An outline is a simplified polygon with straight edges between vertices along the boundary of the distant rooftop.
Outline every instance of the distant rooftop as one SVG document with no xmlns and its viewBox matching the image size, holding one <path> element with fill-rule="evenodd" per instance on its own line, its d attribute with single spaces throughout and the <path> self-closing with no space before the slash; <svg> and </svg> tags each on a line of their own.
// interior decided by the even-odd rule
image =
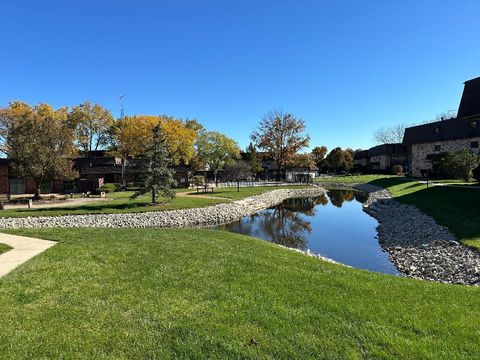
<svg viewBox="0 0 480 360">
<path fill-rule="evenodd" d="M 407 128 L 404 135 L 403 144 L 408 145 L 422 143 L 427 143 L 476 137 L 480 137 L 480 120 L 472 120 L 468 118 L 453 118 L 447 120 L 439 121 L 422 125 Z"/>
</svg>

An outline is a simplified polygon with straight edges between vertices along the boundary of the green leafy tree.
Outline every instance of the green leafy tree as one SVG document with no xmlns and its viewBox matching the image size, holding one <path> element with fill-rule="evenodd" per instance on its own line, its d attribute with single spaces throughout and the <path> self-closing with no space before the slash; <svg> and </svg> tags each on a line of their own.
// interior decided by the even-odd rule
<svg viewBox="0 0 480 360">
<path fill-rule="evenodd" d="M 240 180 L 244 180 L 252 177 L 253 173 L 251 167 L 248 162 L 242 160 L 238 160 L 227 164 L 225 167 L 225 176 L 227 179 L 237 181 L 237 191 L 240 191 Z"/>
<path fill-rule="evenodd" d="M 72 168 L 72 158 L 77 154 L 73 141 L 73 130 L 67 122 L 67 108 L 62 108 L 55 110 L 47 104 L 41 104 L 33 107 L 23 102 L 13 102 L 6 108 L 0 110 L 1 136 L 4 140 L 2 148 L 10 160 L 13 172 L 18 176 L 32 178 L 36 184 L 35 199 L 40 199 L 41 187 L 51 181 L 59 178 L 68 179 L 76 177 L 77 173 Z"/>
<path fill-rule="evenodd" d="M 139 188 L 132 196 L 132 198 L 136 198 L 142 195 L 150 194 L 153 204 L 157 203 L 158 196 L 168 199 L 174 198 L 176 194 L 172 187 L 177 186 L 173 176 L 175 172 L 168 167 L 172 163 L 166 144 L 166 137 L 161 130 L 161 126 L 158 125 L 153 128 L 152 142 L 143 156 L 146 160 L 142 172 L 142 180 Z"/>
<path fill-rule="evenodd" d="M 73 108 L 69 114 L 68 117 L 71 127 L 75 129 L 75 140 L 78 147 L 81 151 L 86 152 L 103 149 L 112 144 L 113 134 L 115 121 L 109 110 L 104 108 L 98 104 L 92 104 L 88 101 L 87 101 Z"/>
<path fill-rule="evenodd" d="M 274 160 L 279 170 L 277 176 L 279 177 L 286 163 L 290 157 L 309 145 L 310 135 L 305 132 L 306 128 L 304 120 L 296 117 L 292 114 L 278 110 L 274 110 L 265 115 L 261 121 L 258 128 L 251 135 L 252 140 L 258 148 L 265 151 L 270 154 Z"/>
<path fill-rule="evenodd" d="M 207 131 L 200 134 L 197 140 L 197 149 L 199 158 L 214 174 L 215 178 L 215 182 L 217 182 L 218 171 L 224 167 L 229 162 L 240 157 L 240 150 L 236 142 L 232 139 L 218 132 Z"/>
<path fill-rule="evenodd" d="M 342 150 L 340 147 L 336 147 L 326 156 L 326 162 L 328 166 L 331 170 L 341 171 L 342 170 L 349 170 L 353 165 L 353 150 L 351 149 Z"/>
<path fill-rule="evenodd" d="M 473 172 L 479 165 L 480 161 L 480 157 L 467 149 L 461 149 L 447 154 L 444 158 L 439 161 L 438 166 L 444 174 L 452 178 L 457 179 L 462 179 L 468 182 L 473 178 Z"/>
<path fill-rule="evenodd" d="M 261 165 L 261 161 L 259 160 L 257 152 L 255 146 L 251 143 L 250 143 L 246 150 L 246 157 L 251 169 L 251 171 L 255 174 L 259 173 L 263 171 L 263 169 Z"/>
<path fill-rule="evenodd" d="M 319 169 L 323 167 L 325 162 L 325 155 L 326 157 L 328 151 L 326 146 L 318 146 L 314 148 L 313 147 L 312 153 L 314 157 L 317 168 L 319 168 Z"/>
</svg>

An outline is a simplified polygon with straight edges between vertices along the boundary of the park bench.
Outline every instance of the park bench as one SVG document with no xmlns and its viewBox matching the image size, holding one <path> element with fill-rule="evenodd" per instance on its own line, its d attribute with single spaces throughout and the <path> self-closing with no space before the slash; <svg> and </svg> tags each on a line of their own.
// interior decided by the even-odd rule
<svg viewBox="0 0 480 360">
<path fill-rule="evenodd" d="M 199 185 L 196 187 L 197 193 L 202 192 L 208 193 L 206 192 L 210 191 L 213 192 L 214 188 L 214 186 L 209 184 L 204 184 L 206 185 Z"/>
</svg>

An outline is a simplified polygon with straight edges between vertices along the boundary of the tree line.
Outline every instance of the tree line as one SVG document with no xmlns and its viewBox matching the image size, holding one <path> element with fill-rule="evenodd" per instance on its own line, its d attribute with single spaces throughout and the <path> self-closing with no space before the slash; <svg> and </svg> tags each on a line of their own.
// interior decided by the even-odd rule
<svg viewBox="0 0 480 360">
<path fill-rule="evenodd" d="M 93 104 L 88 101 L 73 107 L 63 107 L 56 109 L 47 104 L 31 105 L 24 102 L 16 101 L 0 109 L 0 151 L 10 159 L 11 169 L 16 176 L 32 178 L 36 185 L 35 197 L 38 198 L 43 185 L 55 179 L 72 179 L 78 176 L 72 165 L 72 159 L 80 155 L 87 155 L 96 150 L 104 150 L 123 159 L 141 156 L 152 147 L 154 139 L 154 129 L 158 126 L 168 153 L 169 165 L 190 164 L 196 169 L 207 167 L 216 173 L 229 159 L 239 159 L 240 148 L 234 140 L 221 133 L 207 130 L 195 119 L 179 119 L 165 115 L 154 116 L 148 115 L 129 116 L 115 120 L 110 111 L 98 104 Z"/>
<path fill-rule="evenodd" d="M 102 106 L 88 101 L 73 107 L 62 107 L 55 109 L 48 104 L 30 105 L 24 102 L 16 101 L 0 109 L 0 151 L 10 159 L 12 172 L 17 176 L 32 178 L 36 184 L 35 198 L 39 198 L 41 186 L 55 179 L 75 179 L 78 175 L 72 166 L 72 159 L 80 155 L 88 156 L 92 151 L 103 150 L 122 159 L 122 164 L 126 164 L 126 159 L 145 156 L 155 148 L 156 154 L 164 154 L 157 146 L 164 146 L 169 166 L 182 164 L 189 165 L 195 170 L 206 169 L 212 171 L 216 181 L 219 171 L 223 169 L 228 176 L 235 178 L 254 176 L 263 171 L 261 160 L 265 154 L 276 163 L 279 177 L 285 167 L 312 168 L 335 170 L 349 170 L 353 165 L 353 150 L 337 148 L 328 153 L 325 146 L 316 147 L 310 152 L 301 152 L 310 146 L 310 139 L 304 120 L 290 113 L 279 110 L 271 111 L 261 118 L 257 128 L 250 136 L 252 141 L 243 154 L 244 160 L 240 160 L 242 151 L 236 141 L 219 132 L 206 130 L 202 124 L 195 119 L 181 119 L 166 115 L 134 115 L 115 120 L 110 111 Z M 164 163 L 162 155 L 159 162 Z"/>
</svg>

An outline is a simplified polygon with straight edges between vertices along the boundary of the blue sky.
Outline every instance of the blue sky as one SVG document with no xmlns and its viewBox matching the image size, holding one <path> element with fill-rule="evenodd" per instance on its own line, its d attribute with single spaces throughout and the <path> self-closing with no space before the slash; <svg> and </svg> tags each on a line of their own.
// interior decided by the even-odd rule
<svg viewBox="0 0 480 360">
<path fill-rule="evenodd" d="M 125 114 L 168 114 L 178 117 L 196 118 L 209 129 L 221 131 L 234 138 L 244 147 L 248 144 L 250 134 L 263 114 L 274 108 L 281 108 L 305 119 L 314 146 L 365 148 L 373 145 L 372 134 L 377 128 L 404 122 L 415 123 L 428 119 L 445 110 L 457 108 L 465 80 L 480 76 L 480 27 L 478 23 L 479 0 L 445 1 L 435 0 L 397 1 L 244 0 L 240 1 L 211 0 L 131 1 L 122 0 L 34 1 L 2 0 L 0 7 L 1 30 L 0 83 L 0 105 L 5 106 L 12 100 L 23 100 L 33 104 L 45 101 L 55 106 L 74 105 L 86 99 L 100 103 L 119 116 L 119 95 L 126 94 Z"/>
</svg>

